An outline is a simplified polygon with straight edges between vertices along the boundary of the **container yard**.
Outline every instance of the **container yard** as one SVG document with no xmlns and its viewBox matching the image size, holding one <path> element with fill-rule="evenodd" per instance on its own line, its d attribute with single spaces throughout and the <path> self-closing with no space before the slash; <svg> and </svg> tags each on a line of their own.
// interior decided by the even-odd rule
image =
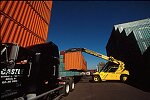
<svg viewBox="0 0 150 100">
<path fill-rule="evenodd" d="M 104 45 L 103 37 L 105 38 L 103 34 L 99 35 L 99 39 L 93 34 L 97 34 L 96 29 L 103 29 L 107 32 L 107 28 L 105 25 L 95 24 L 99 19 L 95 21 L 97 14 L 92 16 L 94 5 L 99 4 L 98 1 L 94 2 L 91 1 L 87 2 L 67 1 L 63 2 L 52 1 L 48 1 L 0 1 L 1 8 L 0 9 L 1 16 L 0 49 L 1 53 L 0 57 L 1 77 L 1 100 L 73 100 L 98 100 L 102 99 L 111 100 L 113 99 L 118 100 L 122 99 L 127 100 L 133 99 L 140 100 L 149 100 L 150 91 L 149 84 L 150 84 L 149 79 L 150 64 L 149 60 L 150 56 L 150 18 L 135 20 L 124 22 L 119 21 L 121 24 L 115 24 L 117 20 L 111 25 L 112 30 L 110 34 L 102 31 L 105 35 L 109 36 L 108 40 L 105 45 L 106 55 L 102 49 Z M 90 12 L 90 16 L 91 22 L 86 20 L 89 16 L 85 14 L 84 19 L 79 15 L 82 15 L 80 11 L 84 11 L 87 5 Z M 82 54 L 85 53 L 106 61 L 100 63 L 100 59 L 96 66 L 96 61 Z M 65 11 L 70 11 L 69 7 L 73 7 L 75 10 L 65 13 Z M 77 24 L 77 20 L 71 18 L 78 17 L 78 14 L 80 18 L 76 18 L 81 22 Z M 49 38 L 51 37 L 55 39 L 56 44 Z M 50 23 L 54 24 L 55 21 L 56 25 L 51 27 Z M 87 21 L 89 23 L 90 29 L 86 25 Z M 81 38 L 81 43 L 78 43 L 78 38 Z M 102 2 L 103 4 L 99 6 L 104 6 L 106 2 Z M 53 37 L 54 32 L 58 37 Z M 61 15 L 56 15 L 56 11 Z M 98 34 L 100 34 L 101 30 L 98 30 Z M 73 17 L 67 16 L 68 13 Z M 84 48 L 89 46 L 91 49 Z M 72 6 L 68 4 L 73 2 Z M 63 18 L 66 18 L 65 24 Z M 60 5 L 60 9 L 56 7 Z M 88 35 L 90 31 L 92 35 Z M 62 36 L 64 40 L 60 40 Z M 98 45 L 98 53 L 96 47 Z M 93 7 L 89 5 L 94 4 Z M 99 5 L 95 7 L 98 9 Z M 63 8 L 68 7 L 67 10 Z M 94 45 L 92 41 L 96 42 Z M 81 24 L 82 27 L 78 28 Z M 67 14 L 64 17 L 63 14 Z M 62 31 L 67 29 L 67 31 Z M 101 64 L 101 66 L 97 65 Z"/>
</svg>

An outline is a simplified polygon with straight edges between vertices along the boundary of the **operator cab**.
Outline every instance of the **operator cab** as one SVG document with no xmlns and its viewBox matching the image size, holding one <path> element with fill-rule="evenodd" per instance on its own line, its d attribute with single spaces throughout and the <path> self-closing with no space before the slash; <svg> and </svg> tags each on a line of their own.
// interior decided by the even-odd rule
<svg viewBox="0 0 150 100">
<path fill-rule="evenodd" d="M 114 72 L 118 69 L 119 65 L 112 62 L 107 62 L 104 67 L 99 71 L 102 72 Z"/>
</svg>

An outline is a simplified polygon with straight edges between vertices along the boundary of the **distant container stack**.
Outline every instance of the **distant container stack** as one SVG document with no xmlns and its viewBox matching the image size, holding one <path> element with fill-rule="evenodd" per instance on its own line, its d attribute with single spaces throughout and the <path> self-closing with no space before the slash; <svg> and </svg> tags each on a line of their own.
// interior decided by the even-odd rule
<svg viewBox="0 0 150 100">
<path fill-rule="evenodd" d="M 147 60 L 150 59 L 150 18 L 148 18 L 146 19 L 141 20 L 125 23 L 116 25 L 115 24 L 110 37 L 106 47 L 107 54 L 108 56 L 112 56 L 125 62 L 126 65 L 128 70 L 130 71 L 131 78 L 134 80 L 141 81 L 146 83 L 147 80 L 150 76 L 149 71 L 150 73 L 150 62 Z"/>
<path fill-rule="evenodd" d="M 1 21 L 0 20 L 1 24 L 0 41 L 3 43 L 16 43 L 23 47 L 29 46 L 37 44 L 45 43 L 47 41 L 49 22 L 50 24 L 50 20 L 52 5 L 52 1 L 1 1 L 0 5 Z"/>
</svg>

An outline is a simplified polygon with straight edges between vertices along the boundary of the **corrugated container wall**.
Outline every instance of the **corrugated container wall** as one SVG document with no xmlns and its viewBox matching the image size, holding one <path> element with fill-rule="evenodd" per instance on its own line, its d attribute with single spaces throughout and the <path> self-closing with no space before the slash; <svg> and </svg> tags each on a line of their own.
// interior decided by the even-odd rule
<svg viewBox="0 0 150 100">
<path fill-rule="evenodd" d="M 37 44 L 45 43 L 47 40 L 48 32 L 48 28 L 50 21 L 51 12 L 52 6 L 52 1 L 1 1 L 0 4 L 0 14 L 1 12 L 0 21 L 1 25 L 0 40 L 3 43 L 16 43 L 23 47 L 29 46 Z"/>
<path fill-rule="evenodd" d="M 65 55 L 64 57 L 65 54 L 62 50 L 60 53 L 60 59 L 59 72 L 59 77 L 73 76 L 80 76 L 81 74 L 81 72 L 77 70 L 75 71 L 65 70 L 65 62 L 64 64 Z M 62 54 L 64 55 L 61 55 Z"/>
<path fill-rule="evenodd" d="M 65 53 L 65 62 L 64 60 L 65 64 L 65 70 L 87 70 L 87 65 L 86 61 L 85 61 L 83 56 L 82 53 L 83 52 L 78 51 L 80 52 L 71 52 Z"/>
<path fill-rule="evenodd" d="M 126 23 L 116 25 L 115 24 L 110 37 L 106 47 L 107 55 L 115 57 L 117 59 L 121 60 L 126 63 L 126 68 L 129 70 L 130 74 L 130 81 L 140 84 L 144 86 L 148 86 L 148 82 L 147 80 L 150 76 L 149 72 L 150 74 L 150 62 L 147 60 L 150 59 L 150 19 L 148 18 L 149 19 L 145 19 L 137 21 Z"/>
</svg>

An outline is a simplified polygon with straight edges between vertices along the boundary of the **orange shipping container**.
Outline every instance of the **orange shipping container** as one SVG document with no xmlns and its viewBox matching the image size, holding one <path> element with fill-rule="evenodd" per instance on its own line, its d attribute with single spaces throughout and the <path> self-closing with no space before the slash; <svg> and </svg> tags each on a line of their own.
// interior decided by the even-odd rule
<svg viewBox="0 0 150 100">
<path fill-rule="evenodd" d="M 48 29 L 50 21 L 51 14 L 52 2 L 51 0 L 46 0 L 48 1 L 1 1 L 0 4 L 1 4 L 0 11 L 1 14 L 0 19 L 1 26 L 0 37 L 0 42 L 5 43 L 16 43 L 20 46 L 24 47 L 29 46 L 34 44 L 38 44 L 43 43 L 47 41 L 48 31 Z"/>
<path fill-rule="evenodd" d="M 71 52 L 65 53 L 65 60 L 64 58 L 65 64 L 65 70 L 87 70 L 87 64 L 85 60 L 84 59 L 84 55 L 83 57 L 82 52 L 78 51 L 79 52 Z"/>
</svg>

